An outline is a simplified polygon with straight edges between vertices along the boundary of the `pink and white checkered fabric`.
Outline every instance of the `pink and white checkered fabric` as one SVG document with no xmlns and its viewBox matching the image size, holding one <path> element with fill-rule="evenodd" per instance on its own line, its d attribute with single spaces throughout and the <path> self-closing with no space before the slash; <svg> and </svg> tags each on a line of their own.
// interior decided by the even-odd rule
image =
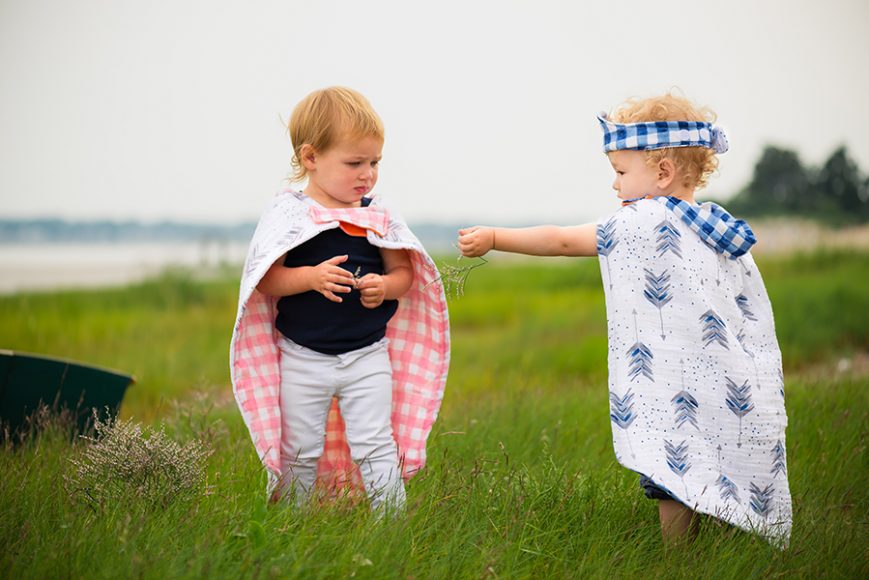
<svg viewBox="0 0 869 580">
<path fill-rule="evenodd" d="M 312 220 L 318 224 L 337 222 L 345 222 L 372 231 L 382 238 L 388 231 L 389 219 L 389 213 L 384 207 L 373 206 L 354 208 L 327 208 L 317 205 L 311 205 L 309 211 Z"/>
<path fill-rule="evenodd" d="M 368 241 L 378 247 L 408 250 L 414 270 L 414 281 L 410 290 L 400 299 L 398 309 L 386 329 L 393 372 L 393 428 L 405 479 L 425 466 L 427 438 L 440 409 L 448 371 L 450 347 L 449 322 L 445 296 L 435 264 L 405 223 L 374 201 L 368 208 L 337 209 L 323 208 L 299 192 L 288 190 L 277 195 L 272 205 L 262 216 L 252 240 L 242 276 L 238 312 L 230 348 L 231 378 L 236 399 L 257 451 L 270 476 L 270 487 L 275 484 L 280 473 L 280 444 L 281 438 L 279 353 L 275 325 L 276 299 L 256 291 L 256 286 L 270 266 L 283 254 L 325 230 L 336 227 L 342 221 L 368 229 Z M 344 424 L 334 400 L 328 421 L 324 453 L 319 462 L 319 477 L 329 487 L 361 483 L 344 435 Z"/>
</svg>

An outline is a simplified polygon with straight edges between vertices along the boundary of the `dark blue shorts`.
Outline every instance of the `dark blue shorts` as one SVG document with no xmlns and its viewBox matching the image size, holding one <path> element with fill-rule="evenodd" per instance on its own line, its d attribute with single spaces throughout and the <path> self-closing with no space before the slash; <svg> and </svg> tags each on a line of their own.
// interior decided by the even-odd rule
<svg viewBox="0 0 869 580">
<path fill-rule="evenodd" d="M 641 474 L 640 477 L 640 486 L 642 487 L 647 498 L 651 499 L 677 501 L 664 489 L 654 484 L 650 478 Z"/>
</svg>

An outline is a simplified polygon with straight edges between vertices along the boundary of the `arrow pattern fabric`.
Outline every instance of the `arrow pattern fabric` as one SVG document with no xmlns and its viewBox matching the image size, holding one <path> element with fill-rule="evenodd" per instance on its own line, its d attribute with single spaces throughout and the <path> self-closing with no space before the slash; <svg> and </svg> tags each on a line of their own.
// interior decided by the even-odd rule
<svg viewBox="0 0 869 580">
<path fill-rule="evenodd" d="M 787 418 L 784 406 L 781 360 L 768 296 L 751 254 L 734 252 L 725 247 L 711 251 L 708 238 L 697 233 L 715 228 L 725 239 L 733 238 L 720 218 L 707 227 L 700 220 L 711 212 L 702 206 L 686 207 L 663 197 L 639 200 L 600 220 L 598 228 L 599 261 L 605 288 L 608 320 L 610 412 L 615 454 L 624 466 L 645 476 L 688 507 L 761 535 L 782 548 L 788 544 L 792 522 L 791 498 L 787 478 L 785 435 Z M 682 218 L 686 211 L 695 217 L 690 225 Z M 734 220 L 735 227 L 747 230 L 747 224 Z"/>
</svg>

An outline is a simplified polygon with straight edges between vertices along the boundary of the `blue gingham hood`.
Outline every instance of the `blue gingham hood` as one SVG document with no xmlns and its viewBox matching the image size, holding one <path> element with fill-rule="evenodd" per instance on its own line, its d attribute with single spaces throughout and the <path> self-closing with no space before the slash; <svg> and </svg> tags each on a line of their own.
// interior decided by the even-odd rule
<svg viewBox="0 0 869 580">
<path fill-rule="evenodd" d="M 717 204 L 707 202 L 700 205 L 692 205 L 675 197 L 666 197 L 666 206 L 672 211 L 709 246 L 716 251 L 730 258 L 737 258 L 748 252 L 756 242 L 756 237 L 748 224 L 744 221 L 733 217 Z"/>
</svg>

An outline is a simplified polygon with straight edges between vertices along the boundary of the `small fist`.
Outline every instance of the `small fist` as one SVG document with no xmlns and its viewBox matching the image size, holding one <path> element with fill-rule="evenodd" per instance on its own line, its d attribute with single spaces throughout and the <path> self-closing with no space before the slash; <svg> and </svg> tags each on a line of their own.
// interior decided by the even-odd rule
<svg viewBox="0 0 869 580">
<path fill-rule="evenodd" d="M 372 309 L 381 305 L 385 297 L 385 282 L 382 276 L 374 273 L 368 273 L 357 281 L 356 286 L 360 293 L 362 306 Z"/>
<path fill-rule="evenodd" d="M 463 256 L 468 257 L 481 257 L 494 248 L 494 241 L 495 237 L 493 228 L 479 226 L 472 227 L 459 230 L 459 248 Z"/>
<path fill-rule="evenodd" d="M 351 273 L 338 265 L 344 262 L 348 259 L 348 255 L 342 255 L 331 258 L 312 268 L 311 279 L 310 285 L 311 289 L 320 293 L 328 299 L 334 302 L 341 302 L 344 300 L 335 293 L 349 293 L 354 285 L 355 279 Z"/>
</svg>

